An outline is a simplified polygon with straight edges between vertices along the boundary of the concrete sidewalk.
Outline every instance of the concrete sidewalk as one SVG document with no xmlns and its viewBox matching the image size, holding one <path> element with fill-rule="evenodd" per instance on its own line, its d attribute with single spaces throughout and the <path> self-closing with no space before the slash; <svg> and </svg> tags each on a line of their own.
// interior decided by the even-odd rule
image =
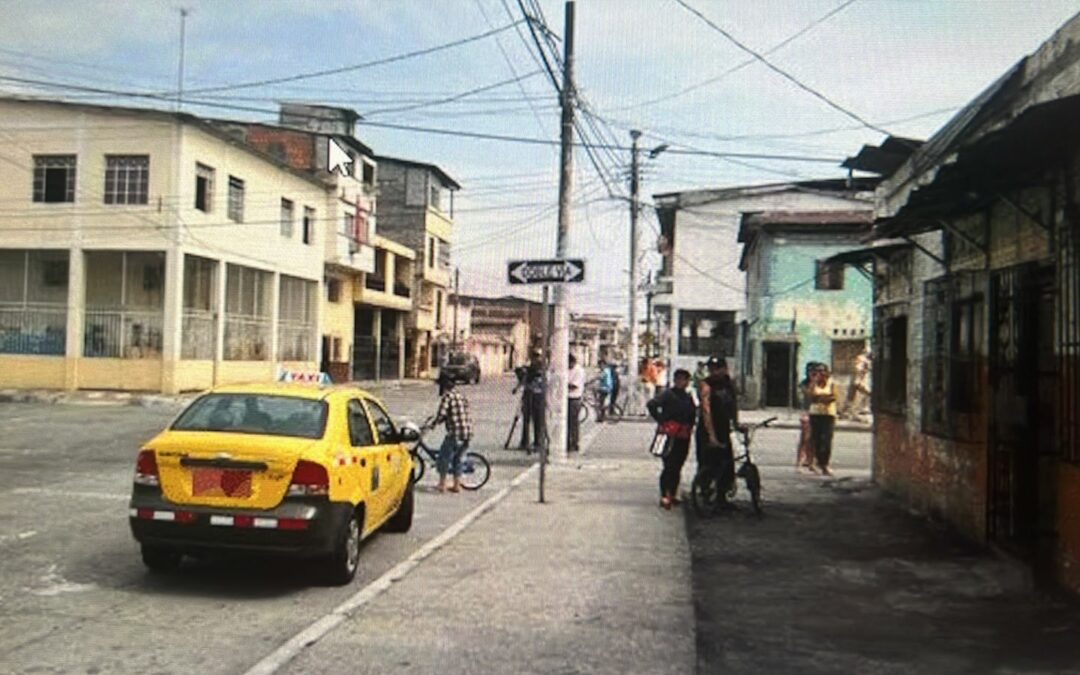
<svg viewBox="0 0 1080 675">
<path fill-rule="evenodd" d="M 645 450 L 647 439 L 640 425 L 605 426 L 584 456 L 569 463 L 549 466 L 546 504 L 538 504 L 535 474 L 494 508 L 379 597 L 289 663 L 286 672 L 547 673 L 693 673 L 695 646 L 689 548 L 681 515 L 657 508 L 657 463 Z"/>
</svg>

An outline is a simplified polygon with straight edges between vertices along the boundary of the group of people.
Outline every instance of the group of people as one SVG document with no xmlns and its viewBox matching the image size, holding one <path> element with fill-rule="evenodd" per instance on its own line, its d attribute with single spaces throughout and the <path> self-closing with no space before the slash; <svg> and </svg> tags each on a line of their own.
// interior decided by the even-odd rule
<svg viewBox="0 0 1080 675">
<path fill-rule="evenodd" d="M 657 421 L 659 432 L 664 435 L 663 468 L 659 479 L 661 507 L 669 510 L 680 502 L 678 492 L 682 468 L 688 456 L 691 439 L 695 442 L 696 457 L 699 471 L 706 468 L 717 471 L 724 485 L 729 486 L 735 481 L 734 451 L 731 436 L 733 430 L 743 431 L 747 428 L 739 423 L 736 391 L 725 358 L 714 355 L 704 365 L 706 372 L 697 384 L 697 399 L 688 391 L 692 377 L 690 372 L 681 368 L 674 372 L 672 385 L 647 402 L 648 413 Z M 721 499 L 726 499 L 727 489 L 721 491 Z"/>
</svg>

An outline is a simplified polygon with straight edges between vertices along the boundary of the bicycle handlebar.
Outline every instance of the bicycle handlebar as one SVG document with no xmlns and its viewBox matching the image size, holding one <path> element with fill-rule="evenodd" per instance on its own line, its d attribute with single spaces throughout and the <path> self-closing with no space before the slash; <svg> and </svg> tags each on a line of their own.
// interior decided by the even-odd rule
<svg viewBox="0 0 1080 675">
<path fill-rule="evenodd" d="M 776 415 L 765 420 L 757 426 L 766 427 L 779 418 Z"/>
</svg>

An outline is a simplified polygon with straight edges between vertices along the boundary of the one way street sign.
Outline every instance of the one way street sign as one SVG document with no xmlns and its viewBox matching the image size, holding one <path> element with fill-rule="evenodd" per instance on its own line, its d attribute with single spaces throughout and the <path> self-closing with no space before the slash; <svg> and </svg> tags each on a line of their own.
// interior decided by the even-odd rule
<svg viewBox="0 0 1080 675">
<path fill-rule="evenodd" d="M 510 284 L 534 284 L 575 283 L 584 281 L 585 262 L 581 258 L 570 260 L 539 260 L 511 261 L 508 265 L 508 278 Z"/>
</svg>

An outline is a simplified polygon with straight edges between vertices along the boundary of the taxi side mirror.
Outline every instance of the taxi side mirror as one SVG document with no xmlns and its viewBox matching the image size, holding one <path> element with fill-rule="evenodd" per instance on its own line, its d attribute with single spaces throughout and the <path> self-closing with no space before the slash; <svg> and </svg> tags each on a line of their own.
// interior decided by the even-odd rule
<svg viewBox="0 0 1080 675">
<path fill-rule="evenodd" d="M 409 427 L 402 427 L 397 430 L 396 439 L 399 442 L 414 442 L 420 440 L 420 434 L 415 428 Z"/>
</svg>

